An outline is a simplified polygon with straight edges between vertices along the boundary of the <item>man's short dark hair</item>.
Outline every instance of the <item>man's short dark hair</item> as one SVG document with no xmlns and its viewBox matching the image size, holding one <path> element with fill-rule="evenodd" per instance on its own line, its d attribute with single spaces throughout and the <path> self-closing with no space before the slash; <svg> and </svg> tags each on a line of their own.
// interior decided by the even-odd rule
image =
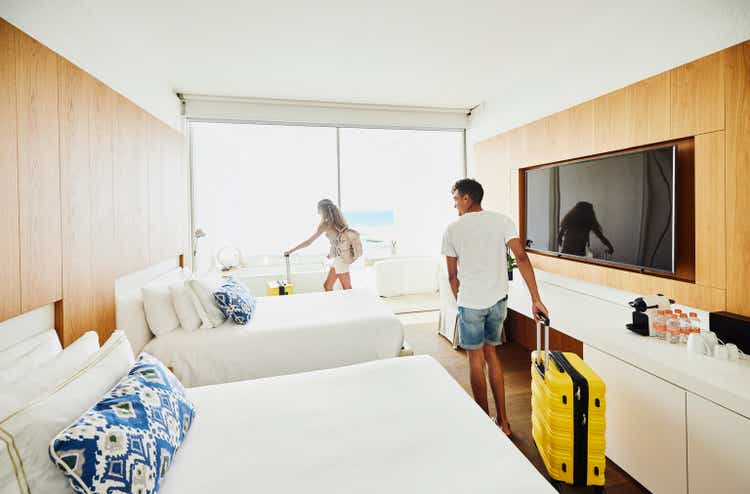
<svg viewBox="0 0 750 494">
<path fill-rule="evenodd" d="M 460 195 L 469 195 L 469 196 L 475 204 L 481 204 L 484 193 L 482 185 L 474 179 L 468 178 L 457 180 L 451 190 L 454 194 L 457 190 Z"/>
</svg>

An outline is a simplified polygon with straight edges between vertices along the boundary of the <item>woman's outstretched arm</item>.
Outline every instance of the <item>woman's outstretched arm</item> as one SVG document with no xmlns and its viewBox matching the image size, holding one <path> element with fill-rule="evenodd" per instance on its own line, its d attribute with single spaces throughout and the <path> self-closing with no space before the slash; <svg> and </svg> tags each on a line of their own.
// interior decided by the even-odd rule
<svg viewBox="0 0 750 494">
<path fill-rule="evenodd" d="M 597 222 L 593 229 L 593 231 L 599 239 L 607 248 L 610 254 L 612 254 L 614 250 L 612 245 L 610 241 L 605 237 L 600 226 Z"/>
<path fill-rule="evenodd" d="M 284 255 L 287 256 L 296 251 L 307 247 L 310 245 L 325 232 L 326 228 L 324 224 L 318 226 L 317 231 L 310 237 L 298 245 L 289 250 L 284 252 Z"/>
</svg>

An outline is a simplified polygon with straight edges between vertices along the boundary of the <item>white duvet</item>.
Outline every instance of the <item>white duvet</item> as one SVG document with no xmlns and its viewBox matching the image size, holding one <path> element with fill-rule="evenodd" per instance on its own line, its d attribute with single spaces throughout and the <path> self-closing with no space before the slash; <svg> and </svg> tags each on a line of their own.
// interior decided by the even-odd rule
<svg viewBox="0 0 750 494">
<path fill-rule="evenodd" d="M 190 389 L 188 393 L 198 410 L 193 425 L 174 461 L 160 491 L 164 494 L 233 493 L 410 493 L 529 493 L 540 494 L 557 492 L 433 358 L 421 356 L 386 360 L 308 373 Z"/>
<path fill-rule="evenodd" d="M 219 328 L 189 332 L 179 329 L 153 339 L 142 349 L 156 357 L 171 368 L 184 385 L 189 387 L 229 382 L 336 367 L 398 356 L 403 342 L 403 331 L 401 323 L 378 297 L 370 293 L 351 291 L 313 293 L 279 297 L 259 297 L 252 320 L 243 327 L 228 322 Z"/>
</svg>

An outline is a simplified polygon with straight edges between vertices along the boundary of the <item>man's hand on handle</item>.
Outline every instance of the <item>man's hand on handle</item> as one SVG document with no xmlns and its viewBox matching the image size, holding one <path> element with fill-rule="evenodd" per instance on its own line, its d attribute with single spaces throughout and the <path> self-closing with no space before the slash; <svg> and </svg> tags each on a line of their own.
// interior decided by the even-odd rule
<svg viewBox="0 0 750 494">
<path fill-rule="evenodd" d="M 532 312 L 535 322 L 539 322 L 541 319 L 538 314 L 540 312 L 546 316 L 549 320 L 549 312 L 545 305 L 538 298 L 537 300 L 532 301 Z"/>
</svg>

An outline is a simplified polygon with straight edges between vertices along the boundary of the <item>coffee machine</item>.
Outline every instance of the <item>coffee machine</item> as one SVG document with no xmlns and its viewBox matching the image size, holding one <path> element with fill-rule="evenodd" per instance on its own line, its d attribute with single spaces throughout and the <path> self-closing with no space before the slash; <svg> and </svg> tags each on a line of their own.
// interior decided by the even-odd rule
<svg viewBox="0 0 750 494">
<path fill-rule="evenodd" d="M 669 309 L 674 301 L 661 294 L 639 297 L 628 303 L 634 310 L 632 314 L 632 322 L 626 325 L 627 329 L 644 336 L 654 336 L 654 331 L 653 324 L 658 310 Z"/>
</svg>

